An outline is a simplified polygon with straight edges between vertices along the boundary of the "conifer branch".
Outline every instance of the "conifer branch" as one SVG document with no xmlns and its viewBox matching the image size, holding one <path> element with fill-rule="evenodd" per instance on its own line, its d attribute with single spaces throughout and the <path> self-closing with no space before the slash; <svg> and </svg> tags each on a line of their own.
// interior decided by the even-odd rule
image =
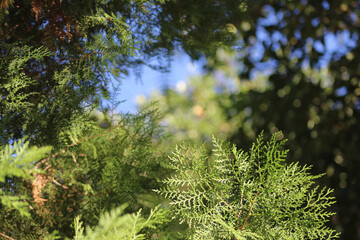
<svg viewBox="0 0 360 240">
<path fill-rule="evenodd" d="M 297 164 L 282 164 L 288 150 L 282 150 L 285 141 L 278 142 L 275 134 L 268 142 L 264 143 L 261 133 L 248 154 L 213 139 L 214 148 L 212 157 L 207 157 L 204 149 L 186 145 L 179 146 L 170 158 L 170 165 L 176 174 L 162 181 L 167 186 L 156 191 L 170 200 L 174 212 L 183 222 L 187 222 L 194 232 L 190 239 L 278 239 L 279 235 L 286 239 L 321 239 L 328 236 L 338 237 L 339 233 L 323 225 L 335 213 L 324 211 L 334 203 L 333 198 L 328 195 L 332 192 L 325 189 L 312 188 L 315 179 L 321 176 L 311 176 L 308 172 L 309 166 L 301 167 Z M 244 216 L 242 212 L 248 212 Z"/>
<path fill-rule="evenodd" d="M 248 214 L 245 219 L 242 226 L 238 229 L 243 230 L 248 220 L 251 215 L 253 207 L 253 205 L 259 193 L 260 192 L 257 192 L 254 198 L 251 202 Z"/>
<path fill-rule="evenodd" d="M 0 235 L 7 239 L 11 240 L 15 240 L 15 239 L 8 236 L 0 232 Z"/>
</svg>

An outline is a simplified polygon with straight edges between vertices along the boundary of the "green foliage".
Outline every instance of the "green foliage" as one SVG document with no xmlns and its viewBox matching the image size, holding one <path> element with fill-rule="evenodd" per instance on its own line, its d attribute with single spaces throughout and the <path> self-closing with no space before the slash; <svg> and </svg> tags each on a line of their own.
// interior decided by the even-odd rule
<svg viewBox="0 0 360 240">
<path fill-rule="evenodd" d="M 56 136 L 63 130 L 71 125 L 69 119 L 79 117 L 83 110 L 83 105 L 92 103 L 102 95 L 100 90 L 101 86 L 100 82 L 96 78 L 96 74 L 89 70 L 94 66 L 88 61 L 80 60 L 76 63 L 72 63 L 62 64 L 59 68 L 50 67 L 52 72 L 41 71 L 46 65 L 48 59 L 54 57 L 53 53 L 43 46 L 35 48 L 22 43 L 16 44 L 2 44 L 0 48 L 6 51 L 5 57 L 1 59 L 0 64 L 2 84 L 0 86 L 0 95 L 2 100 L 0 103 L 0 111 L 1 117 L 0 122 L 1 129 L 3 133 L 0 139 L 1 143 L 6 144 L 8 141 L 21 138 L 25 135 L 29 136 L 30 141 L 35 141 L 38 145 L 55 144 Z"/>
<path fill-rule="evenodd" d="M 166 187 L 156 191 L 170 200 L 174 214 L 180 217 L 181 221 L 186 222 L 192 230 L 189 235 L 190 239 L 252 239 L 328 239 L 337 238 L 339 234 L 324 225 L 334 213 L 325 211 L 325 209 L 334 204 L 334 198 L 330 194 L 334 191 L 327 188 L 314 187 L 314 183 L 321 175 L 312 175 L 307 171 L 311 168 L 307 166 L 300 167 L 296 162 L 288 165 L 284 163 L 288 150 L 282 150 L 285 141 L 277 141 L 281 134 L 273 134 L 270 141 L 265 143 L 261 133 L 248 153 L 213 139 L 213 156 L 209 158 L 205 148 L 196 146 L 182 145 L 176 149 L 170 158 L 170 168 L 176 171 L 174 175 L 164 180 Z"/>
<path fill-rule="evenodd" d="M 34 101 L 32 100 L 37 98 L 38 93 L 34 92 L 26 91 L 26 89 L 31 88 L 37 84 L 35 80 L 26 75 L 23 71 L 25 66 L 30 59 L 42 60 L 45 57 L 52 54 L 43 47 L 37 49 L 33 49 L 27 45 L 21 48 L 12 44 L 13 45 L 2 44 L 0 48 L 7 49 L 7 56 L 0 59 L 0 64 L 2 83 L 0 86 L 0 93 L 1 101 L 0 105 L 1 119 L 1 132 L 3 133 L 0 139 L 0 144 L 6 144 L 9 139 L 15 135 L 19 136 L 17 133 L 20 129 L 12 129 L 12 125 L 18 124 L 16 122 L 20 118 L 19 114 L 25 114 L 28 109 L 34 106 Z"/>
<path fill-rule="evenodd" d="M 51 150 L 51 147 L 46 147 L 38 148 L 34 146 L 29 148 L 29 141 L 19 140 L 19 141 L 0 147 L 0 170 L 1 168 L 0 177 L 0 195 L 1 203 L 9 212 L 13 209 L 19 211 L 20 215 L 28 217 L 30 216 L 28 209 L 27 197 L 23 195 L 17 195 L 14 191 L 16 183 L 12 183 L 14 178 L 29 178 L 29 172 L 32 168 L 34 163 L 44 157 L 47 152 L 48 154 Z"/>
<path fill-rule="evenodd" d="M 128 237 L 175 239 L 171 231 L 187 231 L 178 226 L 159 226 L 151 230 L 152 208 L 163 201 L 150 190 L 162 187 L 155 179 L 168 174 L 164 152 L 172 143 L 165 147 L 157 113 L 147 110 L 135 116 L 108 114 L 105 99 L 112 99 L 112 76 L 119 80 L 131 69 L 138 73 L 138 66 L 145 65 L 166 72 L 174 50 L 181 48 L 194 59 L 207 55 L 206 77 L 194 79 L 185 92 L 168 91 L 166 97 L 158 97 L 174 140 L 210 141 L 211 134 L 232 140 L 236 144 L 246 147 L 262 128 L 268 133 L 282 128 L 294 150 L 287 157 L 292 161 L 314 161 L 314 169 L 293 164 L 285 165 L 281 160 L 287 152 L 271 152 L 279 145 L 256 146 L 247 154 L 215 141 L 213 156 L 208 158 L 205 148 L 184 147 L 171 158 L 175 161 L 170 164 L 179 175 L 166 180 L 170 186 L 162 190 L 175 199 L 175 213 L 191 226 L 189 236 L 196 238 L 274 239 L 307 237 L 317 238 L 332 231 L 322 225 L 331 214 L 322 210 L 331 202 L 330 190 L 314 187 L 313 181 L 326 181 L 335 189 L 340 203 L 339 220 L 332 218 L 338 229 L 347 226 L 344 239 L 354 237 L 357 224 L 357 187 L 359 114 L 358 45 L 352 44 L 340 47 L 341 51 L 329 51 L 327 35 L 358 42 L 359 11 L 357 1 L 269 1 L 245 1 L 241 0 L 137 1 L 124 0 L 60 1 L 47 0 L 39 1 L 0 0 L 0 145 L 5 146 L 1 153 L 5 156 L 11 149 L 6 146 L 27 135 L 31 146 L 53 145 L 54 154 L 36 163 L 42 148 L 24 150 L 24 159 L 9 155 L 1 158 L 1 217 L 0 232 L 16 239 L 72 238 L 74 234 L 71 223 L 79 214 L 88 231 L 82 234 L 79 217 L 76 232 L 78 238 L 114 234 L 109 228 L 115 226 Z M 89 120 L 89 112 L 98 110 L 106 116 L 100 125 Z M 328 178 L 322 179 L 307 172 L 327 171 Z M 130 204 L 122 216 L 118 207 L 125 203 Z M 144 216 L 130 215 L 142 207 Z M 175 163 L 183 157 L 188 157 L 181 167 Z M 35 163 L 38 171 L 27 171 Z M 107 217 L 97 218 L 104 212 L 110 212 Z M 32 218 L 23 218 L 30 213 Z"/>
<path fill-rule="evenodd" d="M 127 212 L 137 212 L 141 207 L 146 215 L 151 209 L 160 203 L 161 199 L 150 189 L 159 186 L 156 178 L 167 173 L 162 164 L 166 159 L 161 149 L 164 137 L 162 129 L 158 122 L 159 112 L 150 106 L 137 114 L 124 114 L 112 115 L 111 125 L 106 129 L 100 127 L 95 123 L 84 118 L 73 121 L 70 130 L 62 133 L 61 138 L 65 147 L 37 164 L 38 168 L 43 170 L 44 178 L 40 178 L 42 184 L 38 186 L 40 194 L 31 197 L 35 199 L 33 214 L 37 217 L 35 221 L 50 232 L 54 229 L 58 230 L 60 237 L 72 237 L 73 232 L 70 226 L 73 220 L 77 215 L 81 214 L 85 225 L 92 227 L 97 226 L 101 213 L 110 211 L 123 204 L 128 203 Z M 30 194 L 26 190 L 27 186 L 21 191 L 25 195 Z"/>
<path fill-rule="evenodd" d="M 74 240 L 80 240 L 84 239 L 88 240 L 95 239 L 117 239 L 122 240 L 149 239 L 149 229 L 155 229 L 157 225 L 162 224 L 167 221 L 166 211 L 162 210 L 157 207 L 152 210 L 147 218 L 143 217 L 140 210 L 135 214 L 124 214 L 124 210 L 126 207 L 126 205 L 121 205 L 123 206 L 114 209 L 107 213 L 103 214 L 100 218 L 98 226 L 92 229 L 88 227 L 86 230 L 86 234 L 84 234 L 84 229 L 80 220 L 80 216 L 76 217 L 74 222 L 75 232 L 76 230 Z"/>
</svg>

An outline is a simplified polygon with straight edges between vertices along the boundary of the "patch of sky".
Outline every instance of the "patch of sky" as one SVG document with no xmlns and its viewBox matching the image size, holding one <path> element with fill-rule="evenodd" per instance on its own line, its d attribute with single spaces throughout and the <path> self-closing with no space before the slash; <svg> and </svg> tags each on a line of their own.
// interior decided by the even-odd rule
<svg viewBox="0 0 360 240">
<path fill-rule="evenodd" d="M 353 12 L 351 12 L 349 16 L 350 19 L 353 24 L 355 24 L 358 20 L 357 14 Z"/>
<path fill-rule="evenodd" d="M 259 42 L 258 42 L 251 48 L 250 53 L 249 59 L 253 62 L 256 62 L 261 60 L 264 54 L 265 49 L 263 45 Z"/>
<path fill-rule="evenodd" d="M 355 104 L 355 108 L 359 110 L 360 110 L 360 101 L 357 101 Z"/>
<path fill-rule="evenodd" d="M 256 37 L 258 42 L 265 42 L 265 45 L 268 46 L 271 44 L 270 37 L 270 35 L 262 26 L 258 26 L 256 30 Z"/>
<path fill-rule="evenodd" d="M 342 109 L 343 107 L 343 103 L 339 101 L 337 101 L 335 102 L 334 103 L 331 107 L 331 111 L 332 110 Z"/>
<path fill-rule="evenodd" d="M 293 51 L 292 55 L 289 57 L 301 58 L 303 55 L 303 51 L 299 50 L 301 49 L 295 49 L 297 50 Z"/>
<path fill-rule="evenodd" d="M 296 7 L 293 11 L 293 12 L 295 15 L 299 15 L 300 14 L 300 10 L 297 8 Z"/>
<path fill-rule="evenodd" d="M 283 35 L 280 31 L 275 31 L 271 36 L 271 40 L 274 42 L 278 42 L 280 41 L 284 44 L 286 43 L 283 41 L 286 41 Z"/>
<path fill-rule="evenodd" d="M 348 92 L 346 87 L 344 85 L 343 87 L 336 89 L 335 92 L 336 96 L 341 97 L 345 96 L 347 93 Z"/>
<path fill-rule="evenodd" d="M 299 40 L 301 39 L 301 34 L 300 30 L 296 29 L 298 30 L 295 30 L 294 35 L 295 38 Z"/>
<path fill-rule="evenodd" d="M 255 79 L 258 73 L 261 72 L 262 75 L 265 76 L 271 75 L 278 67 L 279 65 L 278 61 L 274 60 L 275 59 L 271 59 L 265 62 L 259 62 L 255 63 L 255 69 L 252 70 L 250 74 L 250 79 Z"/>
<path fill-rule="evenodd" d="M 262 26 L 273 26 L 278 24 L 284 16 L 282 12 L 280 12 L 276 13 L 273 7 L 269 5 L 267 5 L 263 7 L 262 12 L 265 17 L 258 20 L 258 24 Z"/>
<path fill-rule="evenodd" d="M 316 18 L 315 18 L 311 20 L 312 26 L 317 27 L 318 26 L 320 22 L 320 18 L 318 17 Z"/>
<path fill-rule="evenodd" d="M 313 46 L 315 50 L 319 53 L 324 53 L 325 49 L 325 47 L 321 41 L 319 40 L 318 40 L 314 42 Z"/>
<path fill-rule="evenodd" d="M 327 33 L 324 37 L 325 44 L 326 48 L 326 51 L 330 54 L 331 54 L 337 50 L 339 46 L 337 43 L 337 39 L 334 33 L 330 32 L 331 33 Z"/>
<path fill-rule="evenodd" d="M 329 2 L 325 0 L 323 1 L 322 2 L 322 6 L 325 10 L 329 10 L 330 8 Z"/>
<path fill-rule="evenodd" d="M 128 77 L 122 81 L 120 93 L 115 99 L 123 102 L 116 107 L 116 111 L 124 113 L 135 113 L 137 110 L 137 102 L 140 102 L 151 96 L 152 92 L 167 88 L 179 88 L 180 90 L 184 87 L 187 80 L 191 75 L 195 75 L 200 73 L 204 62 L 204 58 L 197 62 L 192 62 L 189 57 L 182 52 L 178 52 L 174 57 L 169 72 L 165 73 L 157 71 L 145 66 L 142 71 L 141 76 L 141 81 L 136 81 L 137 77 L 136 74 L 130 73 Z"/>
<path fill-rule="evenodd" d="M 318 41 L 314 43 L 314 47 L 316 51 L 323 54 L 319 61 L 319 66 L 324 66 L 328 64 L 332 60 L 338 60 L 349 52 L 355 47 L 356 47 L 356 43 L 358 38 L 358 33 L 351 34 L 347 29 L 343 31 L 339 31 L 335 33 L 331 32 L 329 33 L 325 33 L 323 40 L 324 42 L 323 44 Z"/>
<path fill-rule="evenodd" d="M 278 42 L 274 42 L 271 46 L 271 50 L 275 52 L 275 51 L 279 50 L 281 46 Z"/>
</svg>

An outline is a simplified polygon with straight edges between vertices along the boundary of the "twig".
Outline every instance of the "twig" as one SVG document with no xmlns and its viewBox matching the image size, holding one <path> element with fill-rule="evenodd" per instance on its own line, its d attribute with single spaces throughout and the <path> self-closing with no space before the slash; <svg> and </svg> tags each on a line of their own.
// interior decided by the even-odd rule
<svg viewBox="0 0 360 240">
<path fill-rule="evenodd" d="M 78 166 L 74 153 L 72 153 L 73 160 L 76 166 L 77 168 Z"/>
<path fill-rule="evenodd" d="M 237 214 L 231 206 L 232 205 L 229 205 L 225 200 L 224 201 L 218 193 L 217 195 L 223 203 L 227 206 L 228 206 L 229 209 L 232 210 L 233 213 L 238 216 Z"/>
<path fill-rule="evenodd" d="M 245 219 L 243 224 L 240 228 L 240 230 L 243 230 L 245 226 L 247 221 L 249 218 L 250 217 L 253 206 L 254 203 L 259 193 L 260 192 L 257 192 L 254 198 L 251 203 L 248 215 L 247 216 Z"/>
<path fill-rule="evenodd" d="M 8 236 L 0 232 L 0 235 L 6 238 L 11 240 L 15 240 L 15 239 Z"/>
<path fill-rule="evenodd" d="M 239 214 L 238 212 L 236 216 L 237 216 L 239 219 L 242 212 L 243 206 L 243 200 L 244 186 L 242 189 L 240 203 L 240 209 Z"/>
<path fill-rule="evenodd" d="M 61 184 L 54 179 L 52 179 L 52 182 L 61 187 L 65 189 L 69 189 L 70 188 L 66 186 Z"/>
<path fill-rule="evenodd" d="M 83 60 L 89 57 L 94 54 L 104 54 L 104 53 L 93 51 L 91 53 L 87 54 L 86 53 L 82 56 L 79 58 L 74 59 L 68 58 L 63 58 L 56 62 L 57 64 L 61 64 L 65 61 L 69 61 L 70 62 Z M 49 66 L 44 69 L 43 70 L 34 72 L 36 74 L 43 72 L 48 71 L 51 66 Z M 50 51 L 54 54 L 56 54 L 52 51 Z M 85 52 L 82 50 L 81 48 L 82 52 Z"/>
<path fill-rule="evenodd" d="M 65 61 L 79 61 L 89 57 L 94 54 L 103 54 L 105 53 L 94 51 L 90 52 L 92 53 L 86 54 L 84 55 L 79 58 L 75 59 L 61 59 L 56 63 L 60 64 Z"/>
<path fill-rule="evenodd" d="M 29 208 L 32 210 L 35 209 L 24 199 L 23 198 L 23 202 L 27 203 Z M 19 196 L 21 196 L 20 193 Z"/>
</svg>

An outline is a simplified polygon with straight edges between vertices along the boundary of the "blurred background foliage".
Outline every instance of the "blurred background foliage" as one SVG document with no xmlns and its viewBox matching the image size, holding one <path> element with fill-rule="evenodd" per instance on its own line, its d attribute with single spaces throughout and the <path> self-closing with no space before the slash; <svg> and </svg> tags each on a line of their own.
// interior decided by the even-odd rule
<svg viewBox="0 0 360 240">
<path fill-rule="evenodd" d="M 218 49 L 215 55 L 208 57 L 201 75 L 192 77 L 186 82 L 179 82 L 175 88 L 153 93 L 147 101 L 158 101 L 159 108 L 164 114 L 163 121 L 174 143 L 179 143 L 187 139 L 198 142 L 211 140 L 211 134 L 221 138 L 226 138 L 245 149 L 263 128 L 268 135 L 279 130 L 283 131 L 284 137 L 289 139 L 288 144 L 291 149 L 289 159 L 314 166 L 313 173 L 327 173 L 321 182 L 333 188 L 338 202 L 334 208 L 337 213 L 332 219 L 330 223 L 343 233 L 341 239 L 360 239 L 359 179 L 358 174 L 360 167 L 360 100 L 360 75 L 359 16 L 360 6 L 357 1 L 303 1 L 280 2 L 270 4 L 253 3 L 246 13 L 246 20 L 233 19 L 229 25 L 237 37 L 237 43 L 233 47 Z"/>
</svg>

